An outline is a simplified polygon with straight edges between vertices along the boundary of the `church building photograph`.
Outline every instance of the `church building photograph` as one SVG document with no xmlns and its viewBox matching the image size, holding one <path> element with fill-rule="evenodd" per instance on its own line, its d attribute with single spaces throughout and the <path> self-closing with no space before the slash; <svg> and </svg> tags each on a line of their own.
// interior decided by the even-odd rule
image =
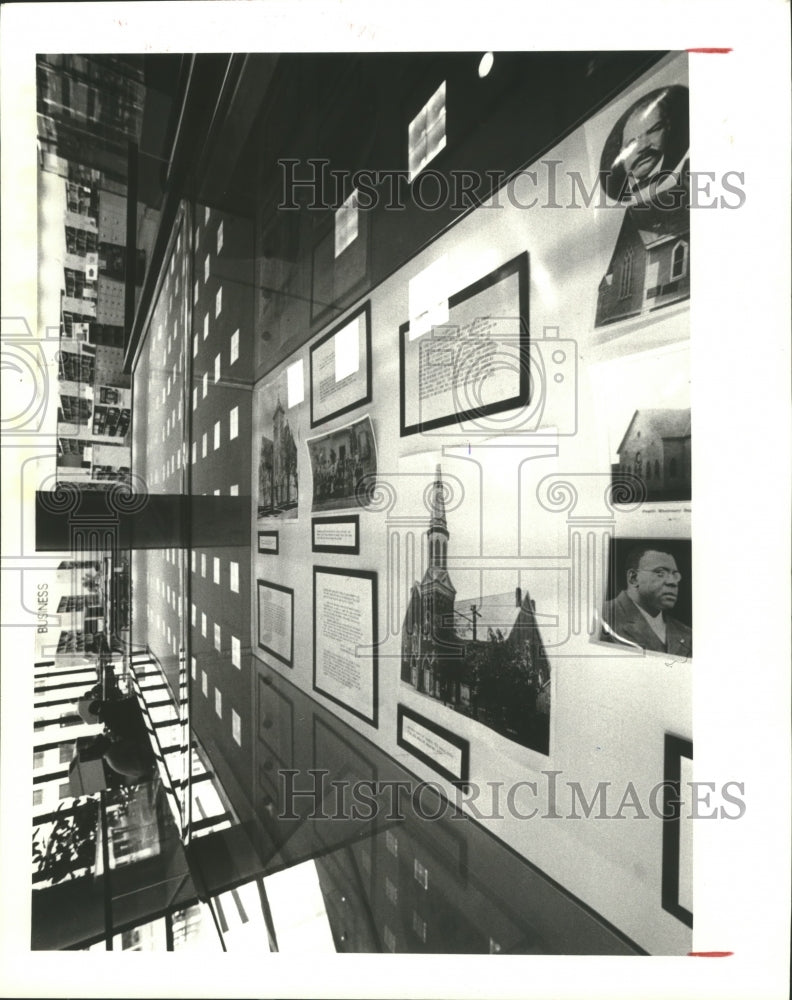
<svg viewBox="0 0 792 1000">
<path fill-rule="evenodd" d="M 438 464 L 432 492 L 431 512 L 426 537 L 427 566 L 421 581 L 413 584 L 402 629 L 401 679 L 420 692 L 477 721 L 521 745 L 547 755 L 549 751 L 550 668 L 536 619 L 536 607 L 529 594 L 516 587 L 514 593 L 459 599 L 447 567 L 450 538 L 441 469 Z"/>
</svg>

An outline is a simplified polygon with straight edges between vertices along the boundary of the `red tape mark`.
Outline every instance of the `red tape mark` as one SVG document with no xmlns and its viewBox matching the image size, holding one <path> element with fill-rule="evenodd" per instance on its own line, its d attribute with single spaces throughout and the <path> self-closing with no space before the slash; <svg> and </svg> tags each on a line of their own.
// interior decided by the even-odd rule
<svg viewBox="0 0 792 1000">
<path fill-rule="evenodd" d="M 723 54 L 729 53 L 733 51 L 731 48 L 690 48 L 686 50 L 689 53 Z"/>
<path fill-rule="evenodd" d="M 706 951 L 702 952 L 693 952 L 687 953 L 689 957 L 698 957 L 717 958 L 732 956 L 734 953 L 730 951 Z"/>
</svg>

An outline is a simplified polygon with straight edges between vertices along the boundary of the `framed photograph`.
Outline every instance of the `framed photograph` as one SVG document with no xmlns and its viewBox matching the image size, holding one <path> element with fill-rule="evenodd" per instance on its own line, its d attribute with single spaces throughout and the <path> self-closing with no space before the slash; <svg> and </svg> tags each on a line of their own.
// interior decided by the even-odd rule
<svg viewBox="0 0 792 1000">
<path fill-rule="evenodd" d="M 413 332 L 409 321 L 400 326 L 400 434 L 405 436 L 496 414 L 527 404 L 530 396 L 529 289 L 529 256 L 525 251 L 476 282 L 448 298 L 448 322 L 423 332 Z"/>
<path fill-rule="evenodd" d="M 294 591 L 281 585 L 258 579 L 257 609 L 258 613 L 258 647 L 289 667 L 293 666 Z"/>
<path fill-rule="evenodd" d="M 310 349 L 310 398 L 311 428 L 315 427 L 371 401 L 371 340 L 370 301 L 361 307 L 323 336 Z"/>
<path fill-rule="evenodd" d="M 314 566 L 313 584 L 314 634 L 313 659 L 313 689 L 376 728 L 378 724 L 378 681 L 377 576 L 376 572 Z"/>
<path fill-rule="evenodd" d="M 469 765 L 470 747 L 469 742 L 456 734 L 399 703 L 397 711 L 397 744 L 442 776 L 457 785 L 466 786 L 469 780 Z"/>
<path fill-rule="evenodd" d="M 359 515 L 350 516 L 334 516 L 316 517 L 312 519 L 312 552 L 349 554 L 359 555 L 360 550 L 359 527 Z"/>
<path fill-rule="evenodd" d="M 692 659 L 692 565 L 691 542 L 687 539 L 647 537 L 622 537 L 610 539 L 608 576 L 601 618 L 599 641 L 630 647 L 636 650 L 663 654 L 681 661 Z"/>
<path fill-rule="evenodd" d="M 258 554 L 268 554 L 277 555 L 279 552 L 279 531 L 258 531 Z"/>
<path fill-rule="evenodd" d="M 358 420 L 307 441 L 313 478 L 312 512 L 317 512 L 366 506 L 369 488 L 376 478 L 378 464 L 376 442 L 371 417 L 367 415 Z"/>
<path fill-rule="evenodd" d="M 676 917 L 689 927 L 693 928 L 692 893 L 692 853 L 693 821 L 690 815 L 689 783 L 692 779 L 693 744 L 691 740 L 666 733 L 664 751 L 664 782 L 661 901 L 662 908 Z"/>
</svg>

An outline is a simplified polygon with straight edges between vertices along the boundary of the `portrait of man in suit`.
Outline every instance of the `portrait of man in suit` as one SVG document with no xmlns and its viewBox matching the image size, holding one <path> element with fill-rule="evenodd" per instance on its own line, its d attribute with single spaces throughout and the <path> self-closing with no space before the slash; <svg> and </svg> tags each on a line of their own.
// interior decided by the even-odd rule
<svg viewBox="0 0 792 1000">
<path fill-rule="evenodd" d="M 606 601 L 603 608 L 600 640 L 639 647 L 645 650 L 667 653 L 676 657 L 689 658 L 692 654 L 692 629 L 672 615 L 679 599 L 679 585 L 682 577 L 673 554 L 664 550 L 655 543 L 633 546 L 627 555 L 625 578 L 626 586 L 611 600 Z"/>
<path fill-rule="evenodd" d="M 687 87 L 675 85 L 653 90 L 641 96 L 615 123 L 603 148 L 600 164 L 600 181 L 610 199 L 626 204 L 647 204 L 653 202 L 670 186 L 684 183 L 688 157 L 689 134 L 688 92 Z M 681 206 L 681 199 L 675 203 L 661 197 L 661 207 Z"/>
</svg>

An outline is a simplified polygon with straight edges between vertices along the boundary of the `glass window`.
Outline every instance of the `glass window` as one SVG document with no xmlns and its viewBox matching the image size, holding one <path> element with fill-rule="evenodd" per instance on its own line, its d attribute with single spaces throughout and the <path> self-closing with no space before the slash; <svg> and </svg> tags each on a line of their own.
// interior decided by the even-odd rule
<svg viewBox="0 0 792 1000">
<path fill-rule="evenodd" d="M 408 161 L 410 180 L 414 179 L 427 163 L 439 153 L 446 145 L 446 81 L 443 81 L 427 103 L 410 123 L 408 130 Z"/>
<path fill-rule="evenodd" d="M 358 193 L 356 189 L 335 212 L 335 257 L 339 256 L 356 238 L 358 234 Z"/>
</svg>

